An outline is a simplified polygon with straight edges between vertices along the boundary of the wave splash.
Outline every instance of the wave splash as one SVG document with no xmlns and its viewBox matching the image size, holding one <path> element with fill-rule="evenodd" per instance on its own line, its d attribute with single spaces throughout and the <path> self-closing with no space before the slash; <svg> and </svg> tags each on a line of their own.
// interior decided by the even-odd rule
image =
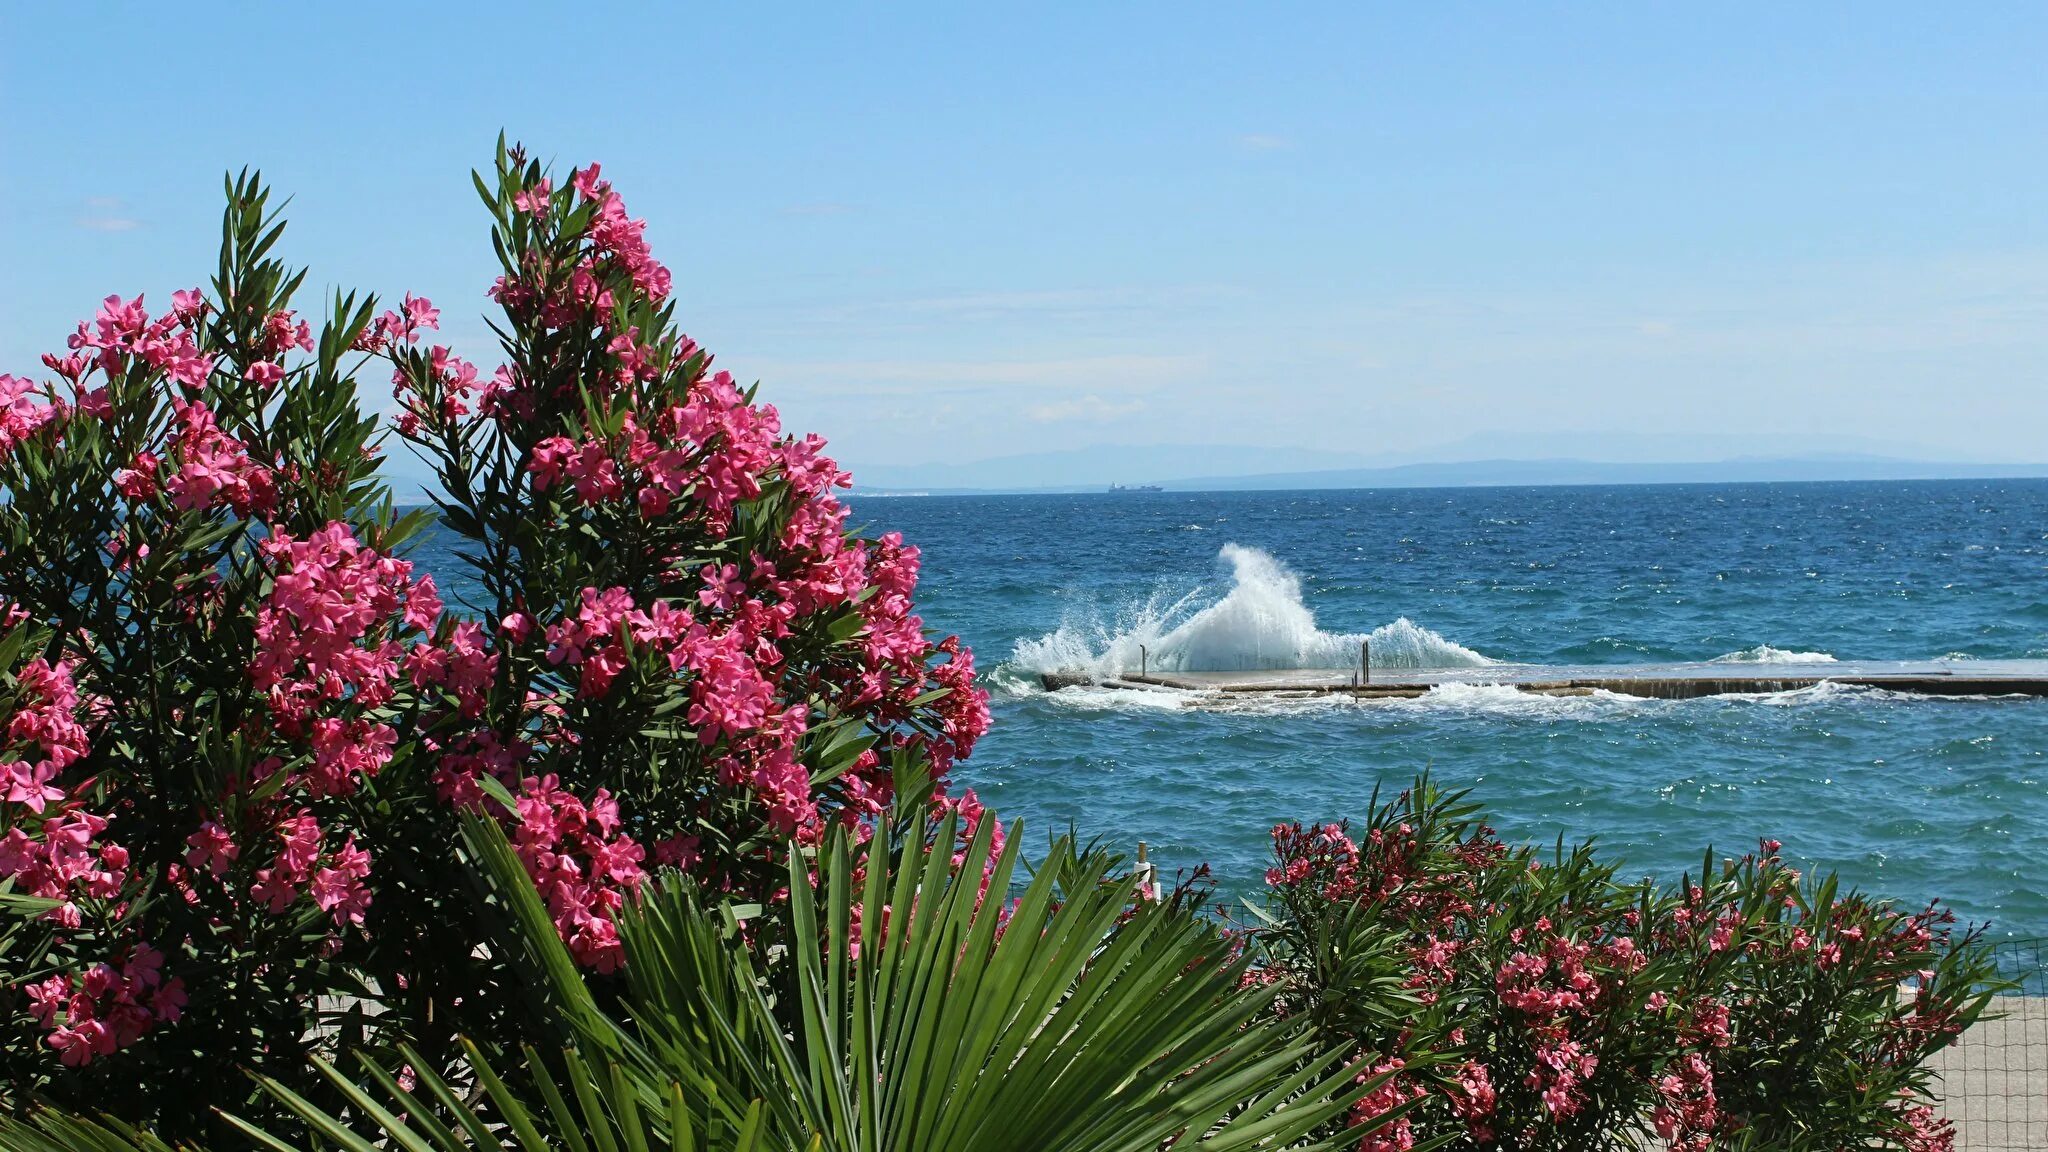
<svg viewBox="0 0 2048 1152">
<path fill-rule="evenodd" d="M 1077 672 L 1104 678 L 1139 670 L 1142 646 L 1147 669 L 1166 672 L 1350 668 L 1356 665 L 1361 642 L 1369 641 L 1373 668 L 1430 668 L 1479 667 L 1496 661 L 1403 618 L 1363 634 L 1322 632 L 1316 625 L 1313 613 L 1303 602 L 1299 577 L 1271 555 L 1255 548 L 1226 543 L 1219 555 L 1232 569 L 1230 589 L 1219 597 L 1200 589 L 1175 598 L 1156 596 L 1126 609 L 1114 622 L 1069 619 L 1051 634 L 1017 643 L 1011 664 L 1028 673 Z"/>
<path fill-rule="evenodd" d="M 1789 664 L 1836 663 L 1838 658 L 1827 652 L 1786 650 L 1763 644 L 1755 647 L 1715 657 L 1708 663 L 1719 664 Z"/>
</svg>

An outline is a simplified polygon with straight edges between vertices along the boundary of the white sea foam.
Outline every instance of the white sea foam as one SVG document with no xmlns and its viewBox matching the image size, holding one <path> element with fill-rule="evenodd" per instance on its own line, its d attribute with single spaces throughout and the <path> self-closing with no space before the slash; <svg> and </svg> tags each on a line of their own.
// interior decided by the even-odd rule
<svg viewBox="0 0 2048 1152">
<path fill-rule="evenodd" d="M 1586 695 L 1552 696 L 1524 691 L 1511 684 L 1489 684 L 1450 682 L 1437 685 L 1420 697 L 1376 702 L 1395 708 L 1541 720 L 1587 720 L 1608 719 L 1653 708 L 1668 706 L 1670 702 L 1624 695 L 1598 690 Z"/>
<path fill-rule="evenodd" d="M 1199 706 L 1210 698 L 1211 694 L 1168 689 L 1144 689 L 1108 687 L 1096 685 L 1077 685 L 1042 694 L 1043 699 L 1065 708 L 1093 712 L 1126 711 L 1170 711 Z"/>
<path fill-rule="evenodd" d="M 1286 716 L 1324 715 L 1353 711 L 1505 721 L 1603 723 L 1657 712 L 1680 712 L 1732 704 L 1791 709 L 1986 699 L 1909 693 L 1829 681 L 1786 691 L 1728 694 L 1675 700 L 1641 697 L 1598 689 L 1586 695 L 1553 696 L 1524 691 L 1512 684 L 1449 681 L 1415 697 L 1356 698 L 1344 693 L 1288 692 L 1256 693 L 1083 685 L 1045 692 L 1019 675 L 998 681 L 1015 695 L 1027 695 L 1057 707 L 1084 713 L 1190 711 Z"/>
<path fill-rule="evenodd" d="M 1860 701 L 1925 699 L 1924 697 L 1861 685 L 1852 685 L 1830 680 L 1824 680 L 1817 683 L 1789 691 L 1766 693 L 1729 694 L 1719 698 L 1750 700 L 1773 707 L 1801 707 L 1819 704 L 1834 704 Z"/>
<path fill-rule="evenodd" d="M 1104 678 L 1139 670 L 1142 647 L 1146 668 L 1158 672 L 1349 668 L 1356 664 L 1361 642 L 1369 641 L 1372 665 L 1377 668 L 1441 668 L 1486 666 L 1494 660 L 1401 617 L 1364 635 L 1321 631 L 1303 600 L 1300 579 L 1273 556 L 1254 548 L 1226 543 L 1219 558 L 1231 567 L 1231 584 L 1221 596 L 1201 589 L 1177 597 L 1158 595 L 1127 607 L 1112 621 L 1070 616 L 1054 633 L 1017 643 L 1011 664 L 1026 673 L 1073 672 Z"/>
<path fill-rule="evenodd" d="M 1714 657 L 1710 662 L 1716 664 L 1804 664 L 1837 662 L 1836 657 L 1826 652 L 1787 650 L 1764 644 L 1755 647 Z"/>
<path fill-rule="evenodd" d="M 1686 706 L 1690 702 L 1657 700 L 1597 691 L 1587 695 L 1555 697 L 1521 691 L 1513 685 L 1452 682 L 1437 686 L 1417 697 L 1355 698 L 1347 694 L 1302 692 L 1238 693 L 1208 690 L 1146 690 L 1079 685 L 1033 696 L 1058 707 L 1087 712 L 1178 710 L 1282 716 L 1328 715 L 1339 712 L 1365 712 L 1391 715 L 1422 714 L 1508 720 L 1602 722 L 1654 710 Z"/>
</svg>

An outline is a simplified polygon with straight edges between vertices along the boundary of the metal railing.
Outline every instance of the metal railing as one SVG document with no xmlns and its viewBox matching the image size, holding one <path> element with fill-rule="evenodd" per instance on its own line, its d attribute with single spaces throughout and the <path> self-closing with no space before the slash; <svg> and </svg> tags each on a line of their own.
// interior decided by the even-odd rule
<svg viewBox="0 0 2048 1152">
<path fill-rule="evenodd" d="M 1996 946 L 2001 974 L 2019 985 L 1993 1002 L 1993 1012 L 2000 1018 L 1981 1021 L 1935 1058 L 1943 1114 L 1955 1125 L 1957 1152 L 2038 1152 L 2048 1148 L 2048 939 L 2002 941 Z"/>
</svg>

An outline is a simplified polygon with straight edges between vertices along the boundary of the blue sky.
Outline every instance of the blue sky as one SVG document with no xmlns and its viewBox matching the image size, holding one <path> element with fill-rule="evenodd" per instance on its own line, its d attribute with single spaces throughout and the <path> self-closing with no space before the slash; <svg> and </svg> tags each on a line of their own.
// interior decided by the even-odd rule
<svg viewBox="0 0 2048 1152">
<path fill-rule="evenodd" d="M 1488 454 L 1540 455 L 1590 444 L 1661 455 L 1803 445 L 1992 460 L 2048 460 L 2048 147 L 2048 6 L 1327 5 L 745 6 L 750 12 L 598 4 L 454 6 L 258 5 L 8 5 L 0 16 L 0 368 L 25 371 L 108 291 L 167 293 L 201 280 L 213 262 L 221 171 L 251 163 L 293 196 L 288 255 L 314 269 L 309 283 L 432 295 L 458 348 L 484 361 L 488 236 L 467 181 L 501 127 L 564 166 L 601 159 L 676 275 L 684 325 L 803 429 L 821 430 L 853 464 L 949 461 L 1108 444 L 1239 444 L 1414 458 L 1483 444 Z"/>
</svg>

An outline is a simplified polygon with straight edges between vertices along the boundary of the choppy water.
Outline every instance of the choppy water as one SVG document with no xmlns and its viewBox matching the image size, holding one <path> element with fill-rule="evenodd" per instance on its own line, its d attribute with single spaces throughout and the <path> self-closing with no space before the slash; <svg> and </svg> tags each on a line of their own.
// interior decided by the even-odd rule
<svg viewBox="0 0 2048 1152">
<path fill-rule="evenodd" d="M 1963 482 L 871 499 L 856 501 L 856 519 L 874 530 L 900 530 L 926 554 L 919 602 L 930 627 L 962 633 L 994 675 L 996 728 L 959 775 L 1007 815 L 1121 842 L 1149 841 L 1169 870 L 1206 860 L 1239 892 L 1257 884 L 1274 821 L 1359 815 L 1377 781 L 1397 786 L 1424 768 L 1476 790 L 1509 836 L 1536 841 L 1594 836 L 1638 871 L 1664 876 L 1697 866 L 1706 845 L 1743 851 L 1760 835 L 1784 840 L 1787 853 L 1904 900 L 1940 896 L 2003 933 L 2048 935 L 2048 700 L 1942 701 L 1828 687 L 1781 697 L 1665 702 L 1613 697 L 1542 699 L 1499 688 L 1454 686 L 1417 701 L 1249 703 L 1225 708 L 1105 689 L 1037 690 L 1035 671 L 1054 667 L 1134 668 L 1140 643 L 1155 667 L 1224 668 L 1348 664 L 1370 636 L 1376 665 L 1709 661 L 1824 665 L 1826 659 L 2048 658 L 2048 481 Z"/>
<path fill-rule="evenodd" d="M 1859 886 L 1914 901 L 1939 896 L 2005 935 L 2048 934 L 2048 700 L 1943 701 L 1829 687 L 1777 697 L 1658 701 L 1606 696 L 1543 699 L 1492 686 L 1451 685 L 1419 700 L 1250 702 L 1192 706 L 1182 696 L 1087 688 L 1041 692 L 1039 670 L 1135 668 L 1139 644 L 1157 669 L 1348 666 L 1369 637 L 1376 666 L 1483 668 L 1489 662 L 1584 664 L 1697 661 L 1825 667 L 1826 661 L 2048 658 L 2048 481 L 1956 482 L 856 499 L 854 520 L 873 532 L 899 530 L 925 553 L 919 603 L 929 627 L 965 636 L 992 682 L 996 727 L 957 775 L 1006 815 L 1123 844 L 1146 840 L 1169 872 L 1207 860 L 1232 892 L 1257 887 L 1273 822 L 1361 815 L 1376 782 L 1398 787 L 1424 768 L 1477 792 L 1507 836 L 1536 842 L 1594 836 L 1638 872 L 1674 878 L 1710 845 L 1741 852 L 1762 835 L 1784 840 L 1788 856 L 1838 870 Z M 414 558 L 460 583 L 445 541 L 429 538 Z"/>
</svg>

